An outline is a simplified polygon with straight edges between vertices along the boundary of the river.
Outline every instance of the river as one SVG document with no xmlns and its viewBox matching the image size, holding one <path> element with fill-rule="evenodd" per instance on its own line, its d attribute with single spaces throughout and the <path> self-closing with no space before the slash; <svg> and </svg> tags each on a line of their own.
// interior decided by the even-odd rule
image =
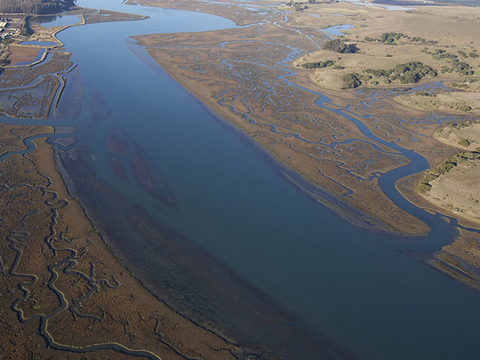
<svg viewBox="0 0 480 360">
<path fill-rule="evenodd" d="M 132 217 L 139 204 L 150 218 L 193 242 L 215 260 L 268 296 L 269 301 L 287 312 L 311 334 L 321 334 L 362 359 L 476 359 L 480 353 L 480 295 L 406 255 L 404 251 L 433 251 L 452 241 L 457 231 L 440 218 L 423 212 L 401 198 L 394 189 L 396 179 L 425 167 L 424 159 L 412 153 L 413 162 L 407 167 L 388 173 L 381 181 L 391 197 L 403 207 L 418 215 L 432 227 L 432 232 L 426 237 L 397 237 L 376 233 L 354 226 L 306 195 L 282 175 L 286 170 L 251 141 L 214 114 L 164 72 L 129 36 L 149 33 L 201 31 L 235 27 L 231 21 L 207 14 L 122 5 L 116 0 L 79 0 L 77 5 L 142 14 L 151 18 L 141 21 L 94 24 L 70 28 L 57 35 L 78 65 L 77 71 L 88 84 L 82 113 L 74 118 L 57 117 L 34 122 L 57 126 L 56 138 L 65 136 L 74 138 L 94 160 L 81 170 L 120 196 L 113 197 L 109 191 L 89 199 L 88 185 L 77 184 L 76 194 L 91 210 L 96 223 L 112 237 Z M 154 170 L 157 181 L 172 201 L 160 201 L 135 182 L 131 169 L 123 180 L 112 171 L 112 150 L 108 144 L 115 128 L 128 136 L 130 150 L 135 143 Z M 128 261 L 145 270 L 151 283 L 162 286 L 164 278 L 155 260 L 164 250 L 145 237 L 132 235 L 114 239 L 115 247 Z M 257 329 L 263 341 L 271 341 L 268 329 Z M 195 313 L 196 302 L 192 302 L 184 308 Z M 60 135 L 72 127 L 76 129 L 74 134 Z M 63 165 L 75 179 L 75 169 Z M 64 97 L 60 108 L 69 106 Z M 187 279 L 182 286 L 194 286 Z M 249 316 L 240 312 L 238 319 Z M 27 123 L 21 120 L 9 120 L 18 123 Z"/>
</svg>

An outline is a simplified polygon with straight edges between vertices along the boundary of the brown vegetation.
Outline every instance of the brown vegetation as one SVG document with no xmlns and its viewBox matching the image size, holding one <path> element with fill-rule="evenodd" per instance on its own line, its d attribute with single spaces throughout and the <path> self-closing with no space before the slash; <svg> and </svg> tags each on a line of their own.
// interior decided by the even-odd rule
<svg viewBox="0 0 480 360">
<path fill-rule="evenodd" d="M 287 165 L 293 168 L 314 184 L 329 191 L 365 212 L 367 223 L 394 231 L 423 232 L 425 227 L 408 214 L 399 209 L 379 190 L 377 178 L 372 174 L 395 168 L 406 161 L 400 155 L 387 155 L 367 144 L 369 140 L 352 123 L 341 116 L 315 105 L 316 96 L 298 88 L 282 86 L 275 78 L 286 71 L 275 67 L 289 53 L 284 43 L 293 43 L 306 49 L 312 49 L 312 43 L 295 32 L 272 25 L 265 25 L 260 28 L 255 26 L 249 28 L 190 34 L 169 34 L 136 37 L 142 45 L 155 47 L 148 48 L 149 53 L 176 79 L 210 106 L 244 130 Z M 353 138 L 360 140 L 349 144 L 338 144 L 331 148 L 330 144 Z M 379 219 L 388 225 L 379 225 L 375 218 Z M 201 50 L 191 45 L 202 45 Z M 270 85 L 274 87 L 274 93 L 269 90 Z M 244 116 L 254 120 L 249 122 Z M 259 42 L 248 41 L 254 38 Z M 220 42 L 225 44 L 219 47 Z"/>
<path fill-rule="evenodd" d="M 458 124 L 451 124 L 446 127 L 442 128 L 438 130 L 434 133 L 435 138 L 443 143 L 457 148 L 469 150 L 471 151 L 480 149 L 480 121 L 471 121 Z"/>
<path fill-rule="evenodd" d="M 456 240 L 451 244 L 444 247 L 439 251 L 435 253 L 433 258 L 428 262 L 433 266 L 452 278 L 476 289 L 480 289 L 480 252 L 479 247 L 480 237 L 478 233 L 462 229 Z"/>
<path fill-rule="evenodd" d="M 18 46 L 10 45 L 9 48 L 10 54 L 8 58 L 10 66 L 14 66 L 20 63 L 24 63 L 33 62 L 39 54 L 42 49 L 37 47 L 22 46 Z"/>
<path fill-rule="evenodd" d="M 11 156 L 0 164 L 2 203 L 9 206 L 0 206 L 0 216 L 2 220 L 2 234 L 0 250 L 0 275 L 2 284 L 0 302 L 0 330 L 4 336 L 0 344 L 0 352 L 16 358 L 51 358 L 60 347 L 69 352 L 69 358 L 82 359 L 83 355 L 77 351 L 82 348 L 88 353 L 111 358 L 125 358 L 128 352 L 153 359 L 176 359 L 180 356 L 214 359 L 234 359 L 232 354 L 237 348 L 214 334 L 195 325 L 155 298 L 125 269 L 111 253 L 85 216 L 78 202 L 70 197 L 54 164 L 52 149 L 44 140 L 35 140 L 38 150 L 25 156 L 19 154 Z M 19 134 L 51 133 L 52 128 L 7 126 L 12 133 Z M 6 333 L 12 341 L 4 341 Z"/>
</svg>

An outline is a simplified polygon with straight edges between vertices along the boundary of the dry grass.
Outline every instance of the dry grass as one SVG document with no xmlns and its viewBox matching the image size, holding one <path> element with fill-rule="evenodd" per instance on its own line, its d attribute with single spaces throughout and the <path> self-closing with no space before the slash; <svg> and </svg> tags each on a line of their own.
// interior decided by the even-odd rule
<svg viewBox="0 0 480 360">
<path fill-rule="evenodd" d="M 428 200 L 441 207 L 446 209 L 456 215 L 478 223 L 480 223 L 480 183 L 478 180 L 480 177 L 480 160 L 472 160 L 458 165 L 454 168 L 430 183 L 432 187 L 429 192 L 424 193 Z"/>
<path fill-rule="evenodd" d="M 480 123 L 478 122 L 461 124 L 462 125 L 453 124 L 444 128 L 438 130 L 434 133 L 434 137 L 438 140 L 448 145 L 464 150 L 468 150 L 472 151 L 480 147 Z M 469 146 L 464 146 L 468 144 L 462 140 L 468 140 Z"/>
<path fill-rule="evenodd" d="M 344 3 L 334 4 L 311 5 L 309 10 L 292 14 L 293 19 L 288 23 L 297 27 L 322 29 L 334 25 L 349 24 L 355 27 L 345 32 L 347 40 L 356 42 L 361 51 L 357 54 L 340 54 L 324 50 L 313 53 L 296 60 L 294 64 L 298 66 L 303 63 L 330 60 L 335 60 L 337 65 L 346 68 L 342 70 L 335 70 L 328 68 L 316 70 L 312 76 L 312 80 L 320 86 L 328 89 L 339 90 L 343 84 L 342 77 L 349 73 L 360 73 L 369 68 L 374 69 L 389 69 L 398 64 L 414 61 L 420 61 L 440 71 L 441 67 L 449 65 L 449 59 L 437 60 L 422 51 L 426 47 L 430 50 L 441 49 L 458 56 L 458 51 L 463 51 L 467 54 L 480 48 L 480 42 L 477 35 L 480 31 L 480 9 L 457 6 L 441 7 L 423 7 L 413 11 L 389 11 L 382 8 L 358 6 Z M 419 42 L 412 42 L 406 39 L 400 40 L 397 45 L 387 45 L 365 41 L 365 37 L 378 38 L 385 32 L 393 32 L 402 33 L 410 37 L 420 37 L 427 41 L 437 41 L 436 45 L 426 45 Z M 477 71 L 480 67 L 480 58 L 469 58 L 465 60 Z M 451 78 L 459 78 L 459 74 L 444 74 Z M 385 86 L 385 82 L 379 81 L 379 86 Z M 370 81 L 367 86 L 375 86 Z M 316 17 L 311 15 L 321 15 Z"/>
<path fill-rule="evenodd" d="M 463 113 L 467 112 L 476 113 L 480 112 L 480 93 L 464 92 L 458 92 L 456 93 L 443 93 L 436 95 L 427 95 L 417 94 L 402 95 L 394 97 L 394 100 L 406 106 L 425 111 L 432 111 L 437 110 L 449 112 Z M 467 111 L 463 110 L 466 106 L 472 108 Z"/>
</svg>

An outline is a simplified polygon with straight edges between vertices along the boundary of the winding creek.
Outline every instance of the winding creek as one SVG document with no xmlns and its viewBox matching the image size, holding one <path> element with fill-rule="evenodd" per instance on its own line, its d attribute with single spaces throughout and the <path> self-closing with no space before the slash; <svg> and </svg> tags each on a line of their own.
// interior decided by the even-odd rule
<svg viewBox="0 0 480 360">
<path fill-rule="evenodd" d="M 272 303 L 284 308 L 311 334 L 320 334 L 363 359 L 476 359 L 480 351 L 480 294 L 463 286 L 406 255 L 405 252 L 423 252 L 435 250 L 453 241 L 457 230 L 439 215 L 434 216 L 410 204 L 394 188 L 398 179 L 426 168 L 428 164 L 423 157 L 377 137 L 347 109 L 339 109 L 320 93 L 316 104 L 347 117 L 370 139 L 410 159 L 410 163 L 380 176 L 380 185 L 387 195 L 402 208 L 426 222 L 433 229 L 428 236 L 405 238 L 376 233 L 354 226 L 308 196 L 290 181 L 285 174 L 294 177 L 253 142 L 214 114 L 172 79 L 140 48 L 128 37 L 132 35 L 166 32 L 188 32 L 230 28 L 235 26 L 231 21 L 203 13 L 125 6 L 114 0 L 102 0 L 101 6 L 109 10 L 131 12 L 151 17 L 142 21 L 96 24 L 74 27 L 60 33 L 58 37 L 74 55 L 73 60 L 82 76 L 103 101 L 105 110 L 100 118 L 92 116 L 92 107 L 85 99 L 82 114 L 72 119 L 59 117 L 42 120 L 1 119 L 5 123 L 54 125 L 58 132 L 50 137 L 60 151 L 69 149 L 56 140 L 68 137 L 87 147 L 95 159 L 94 165 L 84 171 L 105 183 L 122 197 L 123 208 L 114 203 L 103 211 L 110 213 L 103 218 L 100 208 L 109 202 L 108 195 L 91 217 L 100 228 L 113 217 L 122 222 L 139 203 L 152 219 L 182 234 L 268 296 Z M 131 141 L 141 145 L 144 153 L 161 173 L 157 175 L 173 197 L 175 206 L 170 206 L 155 199 L 134 181 L 130 169 L 127 181 L 120 178 L 111 171 L 112 153 L 108 146 L 110 135 L 115 128 L 122 128 Z M 154 282 L 159 270 L 150 259 L 163 253 L 143 236 L 115 239 L 115 248 L 137 266 L 148 265 L 147 270 Z M 258 341 L 275 342 L 268 329 L 258 329 L 253 335 Z M 77 196 L 87 204 L 95 203 L 87 194 L 77 188 Z M 98 1 L 79 0 L 79 6 L 97 7 Z M 279 78 L 288 85 L 290 73 Z M 189 305 L 195 313 L 196 303 Z M 60 100 L 60 106 L 69 107 Z M 34 146 L 30 139 L 27 145 Z"/>
</svg>

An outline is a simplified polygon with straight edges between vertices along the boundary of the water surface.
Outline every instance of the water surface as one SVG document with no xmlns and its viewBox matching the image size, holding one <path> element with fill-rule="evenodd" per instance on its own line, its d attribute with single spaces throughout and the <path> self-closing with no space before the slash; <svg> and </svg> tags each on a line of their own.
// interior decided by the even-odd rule
<svg viewBox="0 0 480 360">
<path fill-rule="evenodd" d="M 345 35 L 345 32 L 353 28 L 355 26 L 347 24 L 345 24 L 341 25 L 331 26 L 322 30 L 331 35 L 338 36 Z"/>
<path fill-rule="evenodd" d="M 23 41 L 25 42 L 21 42 L 20 45 L 32 45 L 48 47 L 53 46 L 60 45 L 56 42 L 44 41 Z"/>
<path fill-rule="evenodd" d="M 38 24 L 44 27 L 60 27 L 72 25 L 77 24 L 81 22 L 81 17 L 78 15 L 58 15 L 50 16 L 36 16 L 30 21 L 34 24 Z"/>
</svg>

